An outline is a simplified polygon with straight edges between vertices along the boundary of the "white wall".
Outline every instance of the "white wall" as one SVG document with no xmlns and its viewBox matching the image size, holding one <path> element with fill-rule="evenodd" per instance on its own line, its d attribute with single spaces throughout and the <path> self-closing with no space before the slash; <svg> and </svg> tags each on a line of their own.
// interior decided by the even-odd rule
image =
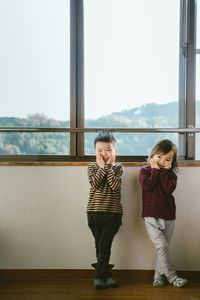
<svg viewBox="0 0 200 300">
<path fill-rule="evenodd" d="M 95 253 L 93 237 L 87 225 L 86 210 L 89 188 L 87 178 L 87 167 L 30 167 L 0 167 L 0 269 L 51 268 L 90 268 L 90 263 L 95 262 Z M 155 253 L 153 246 L 146 233 L 141 216 L 141 190 L 138 180 L 138 167 L 126 167 L 123 180 L 122 201 L 124 211 L 123 224 L 113 243 L 111 261 L 120 269 L 154 269 Z M 200 270 L 200 198 L 199 194 L 200 180 L 200 167 L 186 167 L 180 169 L 178 186 L 175 192 L 177 211 L 176 229 L 171 244 L 171 255 L 177 270 Z"/>
</svg>

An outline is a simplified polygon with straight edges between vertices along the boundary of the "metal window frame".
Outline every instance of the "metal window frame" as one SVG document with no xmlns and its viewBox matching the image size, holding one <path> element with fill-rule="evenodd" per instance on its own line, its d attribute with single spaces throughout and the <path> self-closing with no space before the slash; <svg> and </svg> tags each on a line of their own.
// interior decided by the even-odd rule
<svg viewBox="0 0 200 300">
<path fill-rule="evenodd" d="M 70 11 L 71 18 L 70 25 L 70 39 L 71 43 L 70 48 L 70 128 L 84 127 L 84 32 L 83 23 L 84 25 L 83 16 L 83 0 L 71 0 Z M 71 131 L 70 136 L 70 156 L 74 158 L 78 156 L 79 157 L 84 157 L 84 134 L 76 132 L 72 133 Z"/>
<path fill-rule="evenodd" d="M 186 0 L 182 0 L 184 1 L 180 1 L 180 30 L 179 51 L 179 98 L 178 96 L 179 101 L 178 105 L 179 109 L 179 118 L 178 123 L 180 128 L 185 128 L 186 126 L 186 65 L 187 59 L 186 61 L 187 55 L 187 36 L 186 32 L 187 26 L 186 27 L 187 21 L 187 7 Z M 180 133 L 178 137 L 179 152 L 182 157 L 185 157 L 186 153 L 186 134 L 184 133 Z"/>
<path fill-rule="evenodd" d="M 70 128 L 60 128 L 12 127 L 0 128 L 0 132 L 70 132 L 70 155 L 0 155 L 0 161 L 91 161 L 96 158 L 93 156 L 84 156 L 84 132 L 96 132 L 104 128 L 84 128 L 84 27 L 83 29 L 84 21 L 83 0 L 70 0 Z M 153 133 L 164 132 L 168 133 L 173 132 L 179 133 L 179 145 L 180 157 L 187 160 L 195 158 L 195 133 L 200 132 L 200 128 L 195 128 L 195 69 L 196 65 L 195 56 L 199 51 L 196 47 L 195 43 L 196 25 L 196 0 L 180 0 L 180 54 L 179 58 L 180 62 L 179 69 L 179 128 L 108 128 L 114 132 L 122 132 L 126 133 L 145 132 Z M 143 161 L 147 156 L 120 156 L 117 161 Z"/>
<path fill-rule="evenodd" d="M 79 159 L 72 160 L 70 156 L 60 155 L 18 155 L 20 156 L 12 155 L 4 155 L 0 157 L 0 161 L 56 161 L 60 162 L 67 161 L 95 161 L 95 156 L 84 156 L 77 158 Z M 0 127 L 0 132 L 59 132 L 70 132 L 70 134 L 84 134 L 85 131 L 89 133 L 94 132 L 105 129 L 105 128 L 54 128 L 24 127 Z M 200 133 L 200 128 L 106 128 L 113 132 L 126 133 L 170 133 L 189 134 Z M 148 156 L 118 156 L 117 160 L 120 161 L 144 161 Z M 183 157 L 178 157 L 181 158 Z"/>
<path fill-rule="evenodd" d="M 200 7 L 200 3 L 198 1 L 198 4 L 197 3 L 197 0 L 196 2 L 196 33 L 197 31 L 197 5 Z M 197 56 L 198 55 L 200 54 L 200 48 L 198 49 L 197 47 L 196 52 L 196 58 Z M 199 13 L 198 18 L 200 18 L 200 14 Z M 196 98 L 196 100 L 197 100 L 197 99 Z"/>
<path fill-rule="evenodd" d="M 193 128 L 196 126 L 195 121 L 195 107 L 196 101 L 195 102 L 196 87 L 196 0 L 188 0 L 187 3 L 187 16 L 188 20 L 187 25 L 187 50 L 186 83 L 186 128 Z M 195 134 L 187 134 L 186 139 L 186 159 L 195 159 Z"/>
<path fill-rule="evenodd" d="M 179 128 L 195 128 L 195 94 L 196 78 L 195 74 L 196 70 L 196 0 L 180 0 L 180 36 L 179 63 Z M 180 155 L 187 160 L 195 160 L 195 133 L 186 133 L 184 134 L 179 134 L 179 147 Z"/>
</svg>

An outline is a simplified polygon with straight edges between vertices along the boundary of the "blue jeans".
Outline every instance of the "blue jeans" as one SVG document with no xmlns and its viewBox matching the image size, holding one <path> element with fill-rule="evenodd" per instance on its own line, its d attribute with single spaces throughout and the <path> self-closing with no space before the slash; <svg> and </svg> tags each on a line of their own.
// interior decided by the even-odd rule
<svg viewBox="0 0 200 300">
<path fill-rule="evenodd" d="M 112 242 L 116 233 L 117 233 L 122 223 L 122 215 L 118 213 L 112 213 L 90 212 L 87 214 L 88 218 L 88 225 L 91 230 L 95 240 L 97 263 L 92 265 L 96 268 L 95 278 L 105 279 L 111 276 L 111 270 L 112 266 L 108 264 L 109 262 L 111 251 Z"/>
</svg>

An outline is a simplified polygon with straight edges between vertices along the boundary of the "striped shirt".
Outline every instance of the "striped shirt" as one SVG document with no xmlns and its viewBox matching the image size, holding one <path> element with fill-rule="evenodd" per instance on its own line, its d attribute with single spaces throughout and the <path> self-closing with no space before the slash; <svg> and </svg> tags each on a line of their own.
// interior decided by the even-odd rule
<svg viewBox="0 0 200 300">
<path fill-rule="evenodd" d="M 172 169 L 168 170 L 162 169 L 164 168 L 159 169 L 155 169 L 150 166 L 145 166 L 140 169 L 139 178 L 142 188 L 143 209 L 142 214 L 143 218 L 148 216 L 158 218 L 162 218 L 168 220 L 172 220 L 176 218 L 176 211 L 175 200 L 172 194 L 176 187 L 177 181 L 177 177 Z"/>
<path fill-rule="evenodd" d="M 123 171 L 123 167 L 119 164 L 106 164 L 104 169 L 100 167 L 95 163 L 88 165 L 88 176 L 90 185 L 89 200 L 87 208 L 87 212 L 107 212 L 118 213 L 122 214 L 121 197 L 121 182 Z"/>
</svg>

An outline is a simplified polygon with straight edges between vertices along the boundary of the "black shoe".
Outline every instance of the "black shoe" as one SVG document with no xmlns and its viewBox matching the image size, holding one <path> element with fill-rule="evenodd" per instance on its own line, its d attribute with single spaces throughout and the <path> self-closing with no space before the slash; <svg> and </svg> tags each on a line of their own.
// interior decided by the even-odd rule
<svg viewBox="0 0 200 300">
<path fill-rule="evenodd" d="M 98 279 L 94 279 L 94 284 L 95 288 L 99 290 L 100 289 L 105 289 L 106 288 L 105 281 L 101 279 L 97 278 Z"/>
<path fill-rule="evenodd" d="M 119 286 L 117 282 L 111 277 L 108 277 L 106 280 L 106 287 L 109 288 L 113 288 L 111 287 L 115 288 Z"/>
</svg>

